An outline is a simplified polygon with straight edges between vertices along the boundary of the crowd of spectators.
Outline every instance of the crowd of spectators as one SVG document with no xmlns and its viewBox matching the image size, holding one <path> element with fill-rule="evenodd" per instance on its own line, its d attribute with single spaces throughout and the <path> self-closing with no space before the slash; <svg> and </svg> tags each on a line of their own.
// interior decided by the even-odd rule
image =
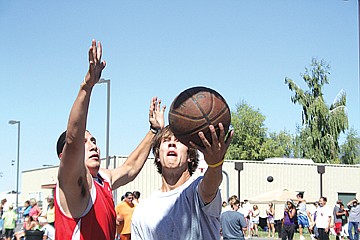
<svg viewBox="0 0 360 240">
<path fill-rule="evenodd" d="M 306 239 L 304 235 L 304 229 L 307 229 L 310 239 L 329 240 L 329 235 L 334 235 L 337 240 L 359 240 L 359 236 L 360 228 L 359 224 L 360 220 L 360 206 L 356 198 L 345 204 L 339 199 L 335 204 L 333 208 L 327 202 L 327 197 L 320 197 L 319 201 L 307 204 L 301 192 L 297 196 L 292 199 L 288 199 L 285 203 L 283 214 L 279 220 L 275 220 L 275 204 L 269 202 L 266 210 L 266 216 L 265 223 L 262 227 L 267 233 L 267 238 L 274 238 L 277 230 L 279 238 L 286 240 L 290 240 L 294 238 L 294 234 L 298 231 L 300 240 Z M 252 205 L 246 199 L 240 202 L 237 196 L 233 195 L 227 201 L 223 201 L 221 219 L 222 239 L 242 239 L 258 237 L 260 211 L 256 204 Z M 228 212 L 237 212 L 236 214 Z"/>
<path fill-rule="evenodd" d="M 15 210 L 13 204 L 6 204 L 8 200 L 4 199 L 2 200 L 0 206 L 0 239 L 12 240 L 13 239 L 19 240 L 24 238 L 33 234 L 42 235 L 42 239 L 46 239 L 53 240 L 55 235 L 54 220 L 55 222 L 54 207 L 54 200 L 52 196 L 46 198 L 48 204 L 46 209 L 43 209 L 42 205 L 34 198 L 25 201 L 23 207 Z"/>
</svg>

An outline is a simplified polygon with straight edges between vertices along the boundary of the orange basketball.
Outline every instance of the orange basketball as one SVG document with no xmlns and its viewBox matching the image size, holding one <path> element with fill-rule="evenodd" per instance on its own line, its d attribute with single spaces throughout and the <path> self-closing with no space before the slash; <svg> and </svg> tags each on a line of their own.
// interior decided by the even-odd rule
<svg viewBox="0 0 360 240">
<path fill-rule="evenodd" d="M 169 112 L 169 125 L 176 138 L 184 144 L 190 147 L 189 140 L 200 146 L 203 146 L 202 142 L 198 135 L 198 132 L 202 131 L 211 144 L 212 140 L 208 125 L 212 125 L 215 127 L 218 137 L 220 130 L 218 126 L 220 122 L 224 125 L 225 134 L 227 133 L 231 122 L 231 115 L 230 110 L 224 98 L 219 93 L 212 89 L 200 86 L 198 87 L 193 87 L 185 90 L 176 97 L 172 103 Z"/>
</svg>

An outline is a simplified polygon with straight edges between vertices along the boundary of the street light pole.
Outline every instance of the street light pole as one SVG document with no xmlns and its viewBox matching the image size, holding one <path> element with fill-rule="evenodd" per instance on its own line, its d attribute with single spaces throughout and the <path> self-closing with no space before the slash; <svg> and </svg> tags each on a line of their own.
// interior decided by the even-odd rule
<svg viewBox="0 0 360 240">
<path fill-rule="evenodd" d="M 98 84 L 106 83 L 107 85 L 107 115 L 106 132 L 106 169 L 110 168 L 109 167 L 110 162 L 109 155 L 109 133 L 110 115 L 110 79 L 105 79 L 101 78 L 98 82 Z"/>
<path fill-rule="evenodd" d="M 9 124 L 13 125 L 17 124 L 18 126 L 18 134 L 17 151 L 17 169 L 16 190 L 16 209 L 18 214 L 19 212 L 18 206 L 19 187 L 19 163 L 20 145 L 20 121 L 12 120 L 11 121 L 10 119 Z"/>
<path fill-rule="evenodd" d="M 240 189 L 241 191 L 240 186 L 240 172 L 244 169 L 243 162 L 235 162 L 235 170 L 239 171 L 238 172 L 238 194 L 239 198 L 241 196 L 240 193 Z"/>
<path fill-rule="evenodd" d="M 322 176 L 325 172 L 325 165 L 318 165 L 317 167 L 317 171 L 320 175 L 320 197 L 324 196 L 323 195 L 323 181 Z"/>
<path fill-rule="evenodd" d="M 358 71 L 358 90 L 359 104 L 360 106 L 360 0 L 358 0 L 358 62 L 359 66 Z"/>
</svg>

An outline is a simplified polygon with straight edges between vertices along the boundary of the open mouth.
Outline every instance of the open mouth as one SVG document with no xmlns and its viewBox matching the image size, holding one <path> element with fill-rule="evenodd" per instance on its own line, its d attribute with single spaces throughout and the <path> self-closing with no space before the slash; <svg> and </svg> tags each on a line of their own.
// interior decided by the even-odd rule
<svg viewBox="0 0 360 240">
<path fill-rule="evenodd" d="M 89 158 L 93 159 L 94 158 L 99 159 L 99 155 L 96 153 L 91 155 L 90 156 Z"/>
<path fill-rule="evenodd" d="M 174 151 L 169 151 L 167 154 L 167 156 L 172 156 L 176 157 L 177 155 L 178 154 Z"/>
</svg>

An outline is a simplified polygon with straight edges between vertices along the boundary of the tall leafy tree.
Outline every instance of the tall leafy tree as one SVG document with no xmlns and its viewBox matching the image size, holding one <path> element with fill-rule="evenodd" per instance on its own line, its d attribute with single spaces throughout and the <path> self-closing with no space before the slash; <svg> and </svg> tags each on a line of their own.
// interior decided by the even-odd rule
<svg viewBox="0 0 360 240">
<path fill-rule="evenodd" d="M 264 143 L 262 145 L 260 149 L 260 153 L 261 159 L 269 158 L 274 157 L 290 157 L 293 155 L 294 149 L 293 138 L 291 134 L 285 131 L 280 131 L 279 134 L 275 133 L 276 132 L 269 133 L 269 135 L 266 139 Z"/>
<path fill-rule="evenodd" d="M 340 134 L 345 132 L 348 127 L 348 121 L 346 109 L 346 95 L 344 91 L 340 91 L 333 103 L 329 106 L 326 104 L 323 96 L 323 87 L 327 84 L 329 84 L 329 78 L 328 78 L 330 67 L 326 62 L 322 60 L 313 59 L 310 68 L 305 68 L 305 73 L 301 75 L 303 80 L 309 89 L 304 90 L 299 87 L 294 81 L 288 78 L 285 79 L 285 83 L 294 94 L 291 98 L 291 101 L 295 104 L 299 104 L 302 108 L 302 127 L 300 135 L 303 157 L 310 158 L 319 163 L 329 162 L 333 162 L 338 159 L 339 149 L 338 141 Z"/>
<path fill-rule="evenodd" d="M 262 145 L 266 140 L 267 133 L 267 129 L 264 124 L 265 116 L 257 109 L 255 109 L 244 101 L 240 102 L 242 103 L 236 105 L 236 111 L 232 111 L 232 126 L 235 130 L 235 132 L 230 146 L 227 152 L 226 159 L 252 160 L 263 160 L 260 151 Z"/>
<path fill-rule="evenodd" d="M 346 164 L 353 164 L 360 163 L 360 139 L 357 135 L 357 133 L 355 129 L 351 127 L 347 133 L 345 142 L 341 145 L 341 158 L 340 156 L 341 163 Z"/>
</svg>

